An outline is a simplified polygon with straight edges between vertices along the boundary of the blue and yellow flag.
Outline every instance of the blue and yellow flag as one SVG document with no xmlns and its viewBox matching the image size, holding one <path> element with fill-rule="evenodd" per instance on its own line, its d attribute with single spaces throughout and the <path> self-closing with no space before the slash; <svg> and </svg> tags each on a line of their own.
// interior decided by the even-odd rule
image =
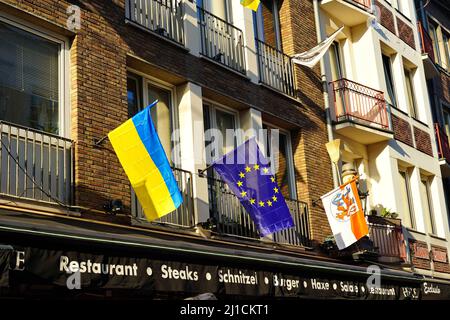
<svg viewBox="0 0 450 320">
<path fill-rule="evenodd" d="M 182 198 L 168 160 L 150 116 L 150 108 L 158 102 L 155 102 L 115 129 L 108 134 L 109 139 L 125 172 L 128 177 L 146 216 L 149 221 L 157 219 L 177 209 L 182 202 Z"/>
<path fill-rule="evenodd" d="M 260 0 L 241 0 L 240 2 L 243 6 L 248 8 L 254 11 L 257 11 L 260 3 Z"/>
<path fill-rule="evenodd" d="M 254 222 L 261 236 L 266 236 L 272 233 L 288 228 L 294 227 L 294 222 L 289 210 L 274 176 L 272 173 L 267 161 L 260 150 L 254 138 L 252 138 L 212 164 L 213 167 L 223 180 L 238 198 Z"/>
</svg>

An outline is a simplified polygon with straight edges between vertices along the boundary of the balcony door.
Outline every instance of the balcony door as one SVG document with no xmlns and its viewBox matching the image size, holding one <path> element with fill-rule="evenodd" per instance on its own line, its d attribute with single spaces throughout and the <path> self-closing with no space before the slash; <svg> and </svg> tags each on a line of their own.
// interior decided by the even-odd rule
<svg viewBox="0 0 450 320">
<path fill-rule="evenodd" d="M 173 166 L 177 161 L 175 153 L 172 152 L 175 141 L 172 141 L 172 131 L 177 128 L 177 115 L 173 106 L 175 99 L 175 93 L 171 86 L 146 76 L 140 75 L 130 72 L 127 77 L 127 91 L 128 111 L 129 117 L 133 116 L 155 100 L 158 100 L 158 104 L 151 109 L 151 117 L 157 131 L 160 140 L 170 164 Z M 132 201 L 131 206 L 132 212 L 134 216 L 140 219 L 145 220 L 142 208 L 133 190 L 131 196 Z M 162 223 L 174 223 L 180 220 L 181 208 L 180 210 L 155 221 Z M 175 177 L 178 182 L 180 190 L 184 193 L 185 186 L 180 185 L 179 178 L 179 172 L 174 170 Z"/>
<path fill-rule="evenodd" d="M 282 41 L 281 37 L 279 13 L 280 8 L 280 4 L 278 0 L 262 0 L 257 12 L 253 12 L 254 28 L 255 35 L 257 39 L 281 51 L 282 51 Z"/>
<path fill-rule="evenodd" d="M 262 128 L 266 130 L 267 134 L 263 143 L 266 156 L 270 162 L 272 172 L 274 172 L 276 180 L 284 197 L 290 199 L 296 199 L 295 174 L 291 140 L 289 132 L 264 124 Z"/>
<path fill-rule="evenodd" d="M 232 21 L 231 16 L 231 6 L 229 2 L 229 0 L 199 0 L 198 2 L 197 0 L 197 5 L 203 9 L 209 12 L 223 20 L 230 22 Z"/>
</svg>

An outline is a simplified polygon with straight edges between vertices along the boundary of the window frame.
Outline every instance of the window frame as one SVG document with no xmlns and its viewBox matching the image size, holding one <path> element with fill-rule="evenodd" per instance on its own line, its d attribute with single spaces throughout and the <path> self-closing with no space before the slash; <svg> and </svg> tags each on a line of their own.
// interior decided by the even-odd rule
<svg viewBox="0 0 450 320">
<path fill-rule="evenodd" d="M 403 66 L 404 72 L 404 77 L 406 88 L 406 92 L 408 96 L 408 107 L 407 105 L 409 116 L 416 119 L 418 117 L 417 110 L 417 102 L 414 89 L 414 81 L 412 73 L 413 71 L 407 67 Z M 412 103 L 412 105 L 409 104 Z"/>
<path fill-rule="evenodd" d="M 398 108 L 397 94 L 395 88 L 395 82 L 392 65 L 392 57 L 389 55 L 382 52 L 382 59 L 383 67 L 384 79 L 388 96 L 391 101 L 392 99 L 391 103 L 394 108 Z M 388 64 L 389 70 L 389 74 L 390 75 L 386 74 L 385 60 L 389 60 L 389 66 Z M 390 97 L 389 90 L 391 89 L 393 97 Z M 390 82 L 390 87 L 388 84 L 387 80 L 391 81 Z"/>
<path fill-rule="evenodd" d="M 270 123 L 264 121 L 261 123 L 269 129 L 269 130 L 276 129 L 282 134 L 286 136 L 287 150 L 287 155 L 286 153 L 287 159 L 289 175 L 289 180 L 288 182 L 290 194 L 290 199 L 297 200 L 297 192 L 295 174 L 295 165 L 294 161 L 292 144 L 291 133 L 287 130 L 277 127 Z M 273 164 L 273 155 L 271 152 L 270 159 L 270 163 Z M 267 150 L 263 150 L 265 151 L 264 157 L 265 155 L 267 158 Z M 267 140 L 269 140 L 269 136 L 267 136 Z M 267 149 L 267 145 L 263 148 Z"/>
<path fill-rule="evenodd" d="M 406 168 L 399 166 L 398 168 L 399 176 L 400 174 L 404 178 L 406 190 L 407 202 L 408 210 L 407 214 L 409 215 L 410 222 L 410 226 L 407 226 L 414 230 L 417 230 L 417 224 L 415 219 L 416 219 L 414 210 L 414 206 L 412 197 L 411 188 L 410 172 L 411 168 Z M 402 209 L 404 209 L 403 206 L 402 204 Z"/>
<path fill-rule="evenodd" d="M 430 186 L 432 178 L 433 177 L 429 177 L 422 175 L 421 174 L 420 181 L 421 179 L 421 184 L 424 183 L 425 189 L 425 194 L 421 196 L 426 196 L 425 202 L 422 204 L 426 204 L 428 207 L 428 216 L 426 217 L 425 218 L 427 226 L 426 227 L 429 233 L 436 236 L 437 232 L 434 212 L 434 209 L 432 201 L 432 195 Z"/>
<path fill-rule="evenodd" d="M 71 134 L 70 96 L 70 63 L 69 40 L 65 37 L 44 28 L 37 26 L 19 18 L 14 17 L 0 11 L 0 21 L 6 24 L 54 43 L 59 45 L 58 58 L 58 102 L 59 106 L 58 124 L 59 126 L 57 135 L 65 138 L 70 138 Z"/>
<path fill-rule="evenodd" d="M 179 129 L 179 117 L 177 105 L 176 103 L 177 99 L 176 87 L 173 85 L 155 77 L 131 68 L 127 68 L 127 80 L 129 76 L 137 81 L 138 85 L 141 85 L 137 93 L 142 95 L 139 102 L 139 111 L 140 111 L 151 103 L 148 99 L 148 86 L 149 84 L 160 89 L 170 92 L 170 105 L 171 113 L 170 111 L 172 129 L 172 133 L 177 130 Z M 169 159 L 173 164 L 180 163 L 179 154 L 170 152 L 174 159 Z M 180 142 L 178 137 L 176 137 L 177 141 L 172 141 L 172 134 L 171 135 L 171 151 L 173 151 L 174 145 Z M 140 82 L 138 77 L 141 77 Z"/>
<path fill-rule="evenodd" d="M 236 110 L 214 101 L 203 97 L 203 108 L 209 108 L 209 118 L 210 128 L 206 128 L 204 125 L 204 131 L 211 129 L 217 129 L 217 121 L 216 110 L 233 115 L 234 119 L 234 126 L 237 131 L 236 140 L 236 147 L 243 143 L 243 138 L 240 132 L 240 123 L 239 112 Z M 211 159 L 211 162 L 215 161 L 217 159 Z M 206 156 L 206 149 L 205 151 L 205 158 Z M 219 157 L 223 155 L 218 155 Z M 206 161 L 207 165 L 209 163 Z"/>
</svg>

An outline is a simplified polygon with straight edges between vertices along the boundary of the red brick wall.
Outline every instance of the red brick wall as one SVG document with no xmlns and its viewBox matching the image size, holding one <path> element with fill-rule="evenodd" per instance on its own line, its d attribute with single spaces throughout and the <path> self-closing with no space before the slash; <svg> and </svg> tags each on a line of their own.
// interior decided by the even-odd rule
<svg viewBox="0 0 450 320">
<path fill-rule="evenodd" d="M 414 134 L 415 142 L 417 150 L 418 150 L 427 154 L 431 156 L 433 156 L 431 141 L 431 138 L 428 132 L 422 130 L 414 126 Z"/>
<path fill-rule="evenodd" d="M 434 245 L 431 246 L 432 250 L 432 255 L 431 255 L 433 258 L 433 251 L 437 251 L 441 253 L 445 253 L 446 257 L 446 262 L 436 261 L 433 260 L 434 268 L 435 271 L 440 272 L 446 273 L 450 273 L 450 264 L 449 264 L 447 248 L 438 246 L 432 246 Z"/>
<path fill-rule="evenodd" d="M 413 29 L 410 27 L 404 22 L 401 19 L 397 18 L 397 25 L 399 33 L 399 37 L 407 44 L 411 47 L 416 50 L 416 46 L 415 45 Z"/>
<path fill-rule="evenodd" d="M 416 250 L 426 250 L 428 251 L 427 243 L 425 242 L 410 239 L 409 241 L 410 249 L 412 260 L 412 264 L 416 267 L 422 269 L 431 270 L 431 262 L 429 256 L 426 258 L 418 257 L 416 254 Z"/>
<path fill-rule="evenodd" d="M 442 71 L 440 74 L 441 86 L 442 93 L 441 98 L 449 104 L 450 104 L 450 75 Z"/>
<path fill-rule="evenodd" d="M 396 34 L 395 29 L 394 15 L 391 11 L 378 1 L 376 1 L 376 5 L 380 10 L 380 21 L 383 26 L 394 34 Z"/>
<path fill-rule="evenodd" d="M 394 138 L 410 146 L 414 146 L 413 142 L 413 138 L 410 124 L 406 121 L 394 115 L 392 115 L 392 122 L 394 134 Z"/>
</svg>

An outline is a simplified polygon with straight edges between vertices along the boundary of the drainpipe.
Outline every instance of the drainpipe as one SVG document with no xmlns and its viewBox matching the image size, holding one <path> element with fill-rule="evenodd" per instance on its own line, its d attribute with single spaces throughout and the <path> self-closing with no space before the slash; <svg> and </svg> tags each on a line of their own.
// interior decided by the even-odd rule
<svg viewBox="0 0 450 320">
<path fill-rule="evenodd" d="M 332 125 L 331 115 L 329 101 L 327 79 L 326 79 L 324 59 L 323 56 L 320 60 L 321 81 L 323 88 L 322 88 L 324 100 L 327 125 L 328 140 L 330 141 L 334 140 L 334 135 Z M 319 0 L 313 0 L 315 23 L 317 37 L 317 41 L 319 42 L 323 41 L 322 36 L 322 29 L 320 21 L 320 17 Z M 339 186 L 338 173 L 336 167 L 336 165 L 332 164 L 332 168 L 333 182 L 335 187 Z"/>
</svg>

